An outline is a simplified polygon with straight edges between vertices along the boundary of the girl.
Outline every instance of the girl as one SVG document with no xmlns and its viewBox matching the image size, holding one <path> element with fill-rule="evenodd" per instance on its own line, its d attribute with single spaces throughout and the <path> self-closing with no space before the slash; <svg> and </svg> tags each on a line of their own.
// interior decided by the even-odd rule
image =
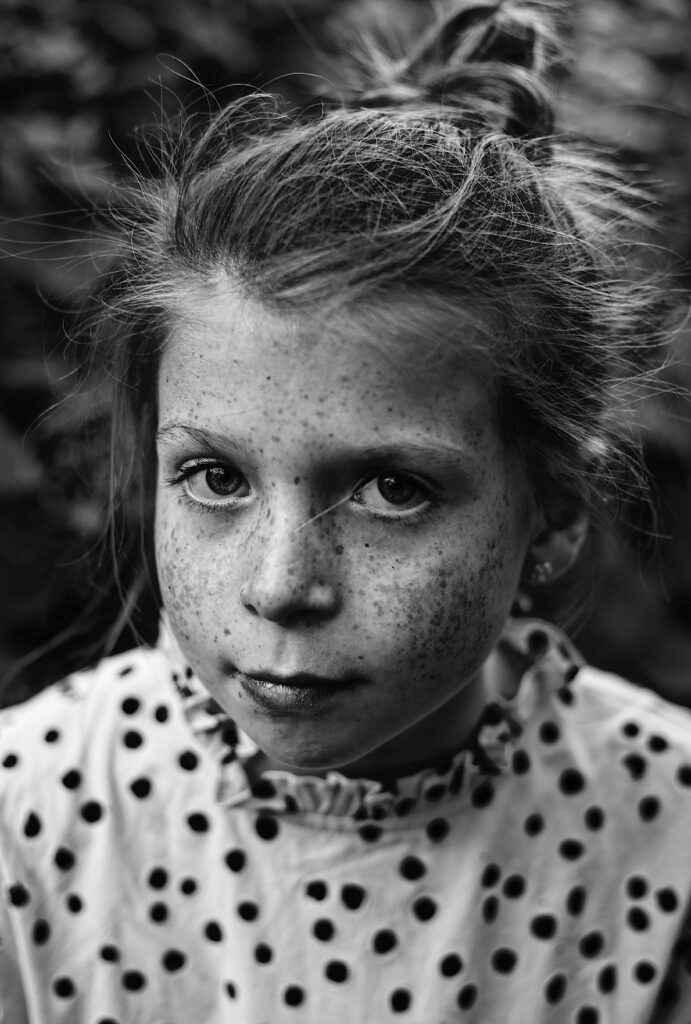
<svg viewBox="0 0 691 1024">
<path fill-rule="evenodd" d="M 688 714 L 588 666 L 555 626 L 510 617 L 517 595 L 576 572 L 592 555 L 587 522 L 605 517 L 637 451 L 625 408 L 627 378 L 644 379 L 644 354 L 663 329 L 655 293 L 626 280 L 618 230 L 628 224 L 627 191 L 601 163 L 571 150 L 553 136 L 551 102 L 543 80 L 555 50 L 540 11 L 505 2 L 454 8 L 403 62 L 377 61 L 349 96 L 290 115 L 264 96 L 237 102 L 184 148 L 163 180 L 145 186 L 126 226 L 122 258 L 104 288 L 93 345 L 113 389 L 114 543 L 125 551 L 137 513 L 142 566 L 154 561 L 163 619 L 159 644 L 108 658 L 3 715 L 0 757 L 3 897 L 0 1002 L 11 1024 L 187 1024 L 324 1022 L 686 1024 L 691 1020 L 690 934 L 691 732 Z"/>
</svg>

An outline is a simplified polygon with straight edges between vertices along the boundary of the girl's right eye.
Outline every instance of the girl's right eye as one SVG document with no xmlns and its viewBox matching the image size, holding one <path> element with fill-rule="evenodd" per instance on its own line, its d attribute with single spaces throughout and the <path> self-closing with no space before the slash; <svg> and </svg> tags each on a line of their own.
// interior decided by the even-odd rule
<svg viewBox="0 0 691 1024">
<path fill-rule="evenodd" d="M 248 497 L 251 489 L 245 477 L 231 466 L 217 463 L 196 463 L 182 466 L 178 477 L 188 497 L 201 504 L 216 507 L 233 503 L 236 499 Z"/>
</svg>

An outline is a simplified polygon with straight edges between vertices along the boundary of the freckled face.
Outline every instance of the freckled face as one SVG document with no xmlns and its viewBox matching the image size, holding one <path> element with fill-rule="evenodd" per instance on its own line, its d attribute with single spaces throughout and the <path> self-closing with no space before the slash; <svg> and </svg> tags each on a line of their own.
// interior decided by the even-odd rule
<svg viewBox="0 0 691 1024">
<path fill-rule="evenodd" d="M 163 599 L 174 632 L 188 660 L 213 696 L 275 763 L 314 773 L 330 768 L 373 777 L 414 769 L 459 750 L 477 720 L 483 701 L 483 665 L 508 614 L 530 540 L 534 511 L 519 458 L 504 446 L 486 387 L 449 357 L 422 371 L 413 349 L 405 345 L 395 360 L 369 340 L 392 330 L 383 317 L 378 335 L 356 317 L 334 329 L 305 316 L 280 315 L 251 302 L 226 283 L 199 287 L 188 297 L 187 314 L 166 345 L 160 370 L 156 554 Z"/>
</svg>

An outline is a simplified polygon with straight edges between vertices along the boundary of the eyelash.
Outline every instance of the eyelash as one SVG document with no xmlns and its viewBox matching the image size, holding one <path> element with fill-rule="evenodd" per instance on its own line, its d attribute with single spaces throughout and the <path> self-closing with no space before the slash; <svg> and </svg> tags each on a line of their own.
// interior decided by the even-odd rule
<svg viewBox="0 0 691 1024">
<path fill-rule="evenodd" d="M 433 486 L 428 482 L 409 472 L 388 468 L 387 470 L 370 474 L 358 483 L 347 500 L 352 500 L 370 512 L 374 519 L 391 520 L 407 525 L 412 525 L 424 518 L 429 518 L 439 508 L 439 500 Z M 424 500 L 419 507 L 398 511 L 375 511 L 364 502 L 356 500 L 356 496 L 369 484 L 376 480 L 386 477 L 405 477 L 416 484 Z M 179 489 L 178 499 L 181 504 L 193 511 L 203 514 L 223 512 L 234 509 L 243 497 L 216 502 L 194 498 L 183 485 L 196 474 L 205 469 L 224 468 L 240 473 L 232 467 L 218 460 L 202 458 L 191 462 L 183 463 L 175 475 L 166 479 L 166 484 Z"/>
</svg>

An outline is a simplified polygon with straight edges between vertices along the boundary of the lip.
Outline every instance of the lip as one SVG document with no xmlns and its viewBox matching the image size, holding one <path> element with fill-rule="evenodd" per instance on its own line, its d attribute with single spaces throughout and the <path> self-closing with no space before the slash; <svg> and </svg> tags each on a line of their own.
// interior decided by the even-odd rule
<svg viewBox="0 0 691 1024">
<path fill-rule="evenodd" d="M 344 694 L 349 694 L 363 684 L 364 680 L 353 676 L 335 679 L 304 673 L 283 676 L 267 671 L 260 670 L 252 673 L 235 672 L 236 677 L 245 693 L 266 711 L 277 715 L 286 714 L 298 715 L 306 713 L 325 712 L 334 706 Z"/>
</svg>

